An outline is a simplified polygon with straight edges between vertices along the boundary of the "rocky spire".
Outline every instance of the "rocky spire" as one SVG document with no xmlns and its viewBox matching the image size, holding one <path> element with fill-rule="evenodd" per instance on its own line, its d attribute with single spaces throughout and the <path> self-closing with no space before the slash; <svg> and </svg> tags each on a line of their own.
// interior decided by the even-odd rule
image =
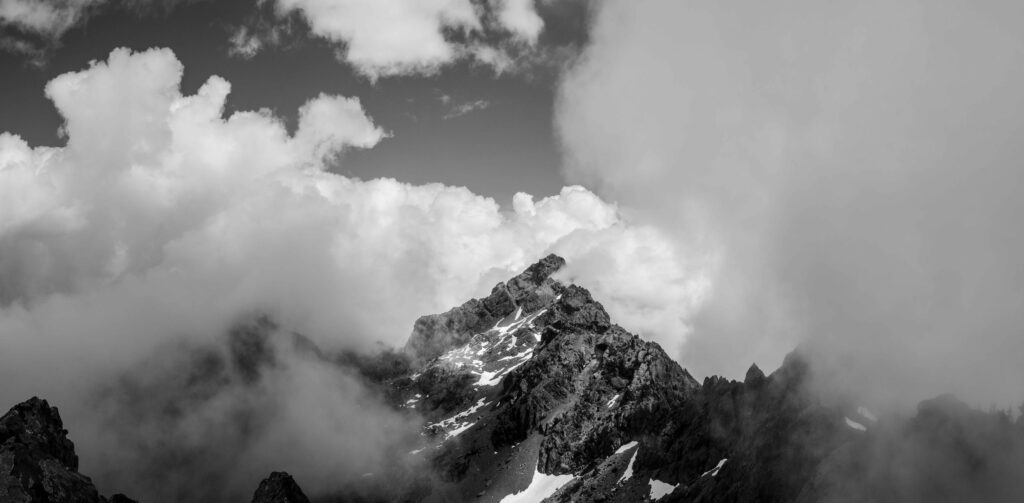
<svg viewBox="0 0 1024 503">
<path fill-rule="evenodd" d="M 89 478 L 78 473 L 78 459 L 56 407 L 50 406 L 47 401 L 34 397 L 15 406 L 0 418 L 0 501 L 7 503 L 104 503 L 108 501 L 100 495 Z M 116 495 L 113 501 L 122 502 L 133 501 L 121 495 Z"/>
<path fill-rule="evenodd" d="M 252 499 L 252 503 L 309 503 L 309 500 L 295 481 L 292 476 L 285 472 L 272 472 L 269 477 L 263 480 L 258 487 Z"/>
<path fill-rule="evenodd" d="M 513 313 L 521 306 L 526 313 L 544 304 L 555 295 L 552 285 L 556 282 L 550 276 L 565 265 L 565 259 L 551 253 L 505 283 L 498 283 L 487 297 L 480 299 L 473 299 L 445 313 L 423 316 L 416 321 L 411 335 L 404 350 L 415 359 L 422 361 L 430 360 L 452 347 L 465 343 L 468 338 L 491 327 L 498 321 Z"/>
<path fill-rule="evenodd" d="M 71 470 L 78 470 L 78 458 L 74 450 L 74 444 L 66 437 L 67 433 L 56 407 L 51 407 L 46 400 L 33 397 L 14 407 L 0 419 L 0 445 L 7 447 L 19 446 L 55 459 L 64 467 Z"/>
</svg>

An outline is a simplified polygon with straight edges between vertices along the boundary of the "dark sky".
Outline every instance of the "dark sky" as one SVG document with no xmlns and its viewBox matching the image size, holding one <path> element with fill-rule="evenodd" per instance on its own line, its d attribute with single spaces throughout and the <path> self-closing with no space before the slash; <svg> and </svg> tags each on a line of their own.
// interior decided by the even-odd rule
<svg viewBox="0 0 1024 503">
<path fill-rule="evenodd" d="M 416 184 L 435 182 L 464 186 L 479 194 L 493 197 L 503 206 L 509 205 L 513 194 L 521 190 L 540 197 L 557 193 L 563 184 L 559 169 L 560 157 L 552 127 L 552 112 L 559 65 L 538 65 L 525 72 L 497 76 L 492 68 L 463 61 L 445 67 L 435 75 L 383 77 L 374 83 L 335 56 L 336 45 L 298 33 L 279 47 L 268 47 L 251 59 L 229 56 L 231 28 L 244 24 L 258 14 L 249 0 L 183 2 L 171 8 L 132 12 L 110 5 L 94 11 L 85 22 L 66 32 L 41 65 L 34 65 L 22 54 L 0 51 L 0 130 L 18 134 L 33 145 L 60 145 L 60 118 L 44 94 L 45 83 L 57 75 L 86 68 L 91 60 L 104 60 L 113 48 L 126 47 L 137 50 L 169 46 L 185 66 L 183 93 L 192 94 L 211 75 L 220 75 L 233 84 L 227 111 L 269 108 L 293 125 L 299 106 L 322 92 L 360 98 L 369 116 L 393 135 L 371 150 L 349 152 L 335 169 L 342 174 L 361 178 L 390 177 Z M 570 2 L 560 6 L 541 6 L 546 28 L 539 41 L 541 47 L 579 48 L 585 36 L 585 8 Z M 484 100 L 490 105 L 458 117 L 444 118 L 454 106 Z"/>
</svg>

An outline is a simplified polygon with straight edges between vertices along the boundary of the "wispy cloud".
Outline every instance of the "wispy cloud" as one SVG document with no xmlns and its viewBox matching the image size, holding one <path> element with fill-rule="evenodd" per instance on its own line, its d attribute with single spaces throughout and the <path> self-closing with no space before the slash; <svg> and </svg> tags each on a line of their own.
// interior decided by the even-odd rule
<svg viewBox="0 0 1024 503">
<path fill-rule="evenodd" d="M 465 102 L 452 107 L 442 118 L 446 120 L 463 116 L 475 111 L 485 109 L 490 106 L 490 102 L 485 100 L 477 100 L 473 101 Z"/>
</svg>

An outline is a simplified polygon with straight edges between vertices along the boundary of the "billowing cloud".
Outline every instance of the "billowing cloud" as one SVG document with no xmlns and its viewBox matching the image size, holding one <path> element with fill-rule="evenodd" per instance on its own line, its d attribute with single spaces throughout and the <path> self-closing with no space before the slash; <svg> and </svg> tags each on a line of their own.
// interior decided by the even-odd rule
<svg viewBox="0 0 1024 503">
<path fill-rule="evenodd" d="M 718 259 L 705 306 L 690 319 L 694 332 L 680 360 L 698 372 L 739 376 L 753 360 L 770 367 L 799 341 L 811 341 L 839 380 L 884 399 L 915 399 L 950 390 L 976 403 L 1020 401 L 1024 370 L 1023 306 L 1024 234 L 1018 220 L 1024 209 L 1021 162 L 1024 94 L 1022 8 L 1018 2 L 998 1 L 972 7 L 955 1 L 826 3 L 801 1 L 724 3 L 648 1 L 603 3 L 591 35 L 592 44 L 565 80 L 560 93 L 558 123 L 571 180 L 592 184 L 602 196 L 616 199 L 636 217 L 673 234 L 683 264 L 710 251 Z"/>
<path fill-rule="evenodd" d="M 544 22 L 537 12 L 534 4 L 535 0 L 499 0 L 497 12 L 497 17 L 500 25 L 521 39 L 532 43 L 536 42 L 544 26 Z"/>
<path fill-rule="evenodd" d="M 616 207 L 578 185 L 537 201 L 525 194 L 516 195 L 511 211 L 464 188 L 434 184 L 414 186 L 391 179 L 359 180 L 333 174 L 324 168 L 344 160 L 344 151 L 386 141 L 387 132 L 372 122 L 355 98 L 319 95 L 302 106 L 294 133 L 267 110 L 223 114 L 231 84 L 213 75 L 192 95 L 181 94 L 182 65 L 170 50 L 156 49 L 138 53 L 120 48 L 86 70 L 60 75 L 45 88 L 64 120 L 65 146 L 33 147 L 11 133 L 0 134 L 0 348 L 0 401 L 9 405 L 35 394 L 59 404 L 83 458 L 83 472 L 95 474 L 103 489 L 133 490 L 139 498 L 213 498 L 216 494 L 188 491 L 249 489 L 269 469 L 291 469 L 315 491 L 331 490 L 359 469 L 386 462 L 378 455 L 408 427 L 401 417 L 390 414 L 349 375 L 286 344 L 292 333 L 301 333 L 328 352 L 403 344 L 417 316 L 443 311 L 489 289 L 547 253 L 557 250 L 578 266 L 567 273 L 586 286 L 592 284 L 614 314 L 638 304 L 632 297 L 658 290 L 659 274 L 674 245 L 652 228 L 633 228 Z M 226 335 L 246 320 L 271 319 L 270 343 L 278 362 L 254 380 L 224 367 L 233 347 Z M 636 282 L 623 292 L 595 280 L 611 268 L 624 278 L 631 267 L 652 283 Z M 654 333 L 653 324 L 679 324 L 661 310 L 656 317 L 634 318 L 634 329 Z M 193 483 L 204 478 L 229 481 L 226 485 Z M 166 488 L 164 496 L 146 497 L 156 487 Z M 688 292 L 671 294 L 685 302 Z"/>
<path fill-rule="evenodd" d="M 276 10 L 282 19 L 295 12 L 305 19 L 314 35 L 340 45 L 340 56 L 360 72 L 372 78 L 413 73 L 430 73 L 457 60 L 470 58 L 503 71 L 513 65 L 513 56 L 508 52 L 518 42 L 531 46 L 536 43 L 544 22 L 537 13 L 533 0 L 502 0 L 494 2 L 476 3 L 469 0 L 399 0 L 379 1 L 357 0 L 273 0 Z M 247 32 L 237 36 L 237 51 L 248 56 L 267 43 Z M 511 40 L 504 44 L 495 42 L 502 38 L 501 33 L 511 34 Z"/>
<path fill-rule="evenodd" d="M 434 68 L 457 58 L 457 47 L 445 38 L 444 31 L 448 29 L 462 31 L 480 29 L 481 25 L 473 4 L 468 0 L 398 0 L 383 2 L 359 0 L 330 1 L 326 0 L 276 0 L 277 9 L 283 13 L 300 12 L 307 21 L 314 34 L 332 41 L 345 43 L 345 60 L 371 74 L 390 74 Z"/>
</svg>

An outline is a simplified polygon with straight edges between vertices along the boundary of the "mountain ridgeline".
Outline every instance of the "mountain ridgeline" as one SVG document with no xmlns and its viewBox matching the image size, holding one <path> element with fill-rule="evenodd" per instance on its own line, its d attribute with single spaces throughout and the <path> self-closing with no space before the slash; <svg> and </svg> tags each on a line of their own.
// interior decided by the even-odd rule
<svg viewBox="0 0 1024 503">
<path fill-rule="evenodd" d="M 921 402 L 914 417 L 879 417 L 851 400 L 820 396 L 811 390 L 812 365 L 798 350 L 790 354 L 779 369 L 769 375 L 752 365 L 742 382 L 712 376 L 699 383 L 653 342 L 645 341 L 616 324 L 586 289 L 551 278 L 566 262 L 552 254 L 491 291 L 447 312 L 418 319 L 405 348 L 369 355 L 347 352 L 329 355 L 298 334 L 286 334 L 289 343 L 312 357 L 350 370 L 397 412 L 422 424 L 418 441 L 389 472 L 368 473 L 340 491 L 306 496 L 291 475 L 275 471 L 257 487 L 253 503 L 372 501 L 589 502 L 1011 502 L 1024 496 L 1024 420 L 1003 412 L 979 412 L 948 395 Z M 104 500 L 87 477 L 77 473 L 77 458 L 56 409 L 35 398 L 16 406 L 0 420 L 0 502 L 129 502 L 122 494 Z M 262 368 L 274 365 L 274 345 L 268 343 L 269 334 L 279 334 L 271 320 L 261 319 L 232 334 L 232 363 L 242 377 L 258 380 Z"/>
</svg>

